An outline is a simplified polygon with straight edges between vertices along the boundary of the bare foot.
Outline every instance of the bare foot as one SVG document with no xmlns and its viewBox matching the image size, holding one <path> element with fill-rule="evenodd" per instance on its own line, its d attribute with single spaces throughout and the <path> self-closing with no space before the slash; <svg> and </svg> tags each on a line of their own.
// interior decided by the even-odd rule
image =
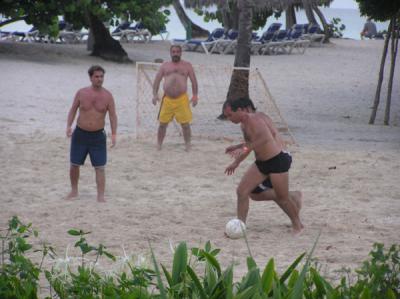
<svg viewBox="0 0 400 299">
<path fill-rule="evenodd" d="M 191 144 L 185 144 L 185 150 L 186 152 L 190 152 L 191 150 Z"/>
<path fill-rule="evenodd" d="M 295 236 L 299 235 L 303 230 L 304 229 L 304 225 L 302 223 L 300 219 L 300 211 L 302 207 L 302 193 L 299 191 L 294 191 L 293 197 L 292 197 L 297 209 L 297 216 L 295 220 L 295 221 L 292 222 L 292 231 Z"/>
<path fill-rule="evenodd" d="M 78 195 L 78 192 L 76 191 L 71 191 L 65 198 L 65 200 L 73 200 L 77 199 Z"/>
<path fill-rule="evenodd" d="M 157 150 L 160 151 L 162 150 L 162 145 L 158 144 L 157 146 Z"/>
</svg>

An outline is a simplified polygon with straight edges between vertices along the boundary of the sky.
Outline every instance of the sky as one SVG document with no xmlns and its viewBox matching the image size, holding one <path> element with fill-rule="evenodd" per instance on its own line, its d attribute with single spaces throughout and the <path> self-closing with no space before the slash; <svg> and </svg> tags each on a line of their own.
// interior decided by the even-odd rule
<svg viewBox="0 0 400 299">
<path fill-rule="evenodd" d="M 356 1 L 352 0 L 334 0 L 332 4 L 329 6 L 332 8 L 341 8 L 354 9 L 358 9 L 358 5 Z"/>
</svg>

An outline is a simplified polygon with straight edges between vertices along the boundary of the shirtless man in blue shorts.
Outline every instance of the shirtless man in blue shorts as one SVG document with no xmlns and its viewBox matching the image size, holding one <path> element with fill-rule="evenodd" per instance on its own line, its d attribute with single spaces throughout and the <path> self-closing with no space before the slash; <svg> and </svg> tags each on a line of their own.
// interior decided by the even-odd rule
<svg viewBox="0 0 400 299">
<path fill-rule="evenodd" d="M 241 162 L 248 156 L 250 152 L 254 151 L 256 160 L 250 167 L 244 175 L 237 189 L 237 215 L 240 220 L 246 222 L 249 206 L 249 197 L 255 200 L 274 200 L 290 218 L 293 230 L 296 234 L 301 232 L 303 228 L 299 215 L 301 207 L 301 193 L 297 191 L 293 192 L 289 192 L 288 185 L 289 177 L 288 173 L 292 160 L 291 155 L 284 150 L 284 144 L 270 118 L 263 113 L 250 111 L 249 106 L 250 99 L 237 99 L 239 100 L 225 103 L 223 111 L 227 119 L 234 123 L 241 124 L 241 128 L 244 136 L 245 142 L 237 145 L 231 146 L 226 149 L 226 153 L 233 155 L 236 159 L 225 170 L 225 174 L 232 175 Z M 263 191 L 267 187 L 273 187 L 273 190 Z M 255 109 L 251 102 L 252 109 Z"/>
<path fill-rule="evenodd" d="M 180 45 L 171 45 L 170 50 L 171 60 L 162 64 L 155 78 L 153 85 L 153 97 L 152 101 L 155 106 L 160 100 L 158 96 L 158 92 L 161 80 L 164 78 L 163 88 L 164 94 L 162 99 L 158 118 L 159 124 L 157 139 L 157 144 L 158 150 L 161 150 L 163 141 L 165 137 L 168 124 L 175 118 L 178 123 L 181 124 L 185 145 L 185 150 L 188 151 L 191 149 L 191 129 L 190 124 L 192 120 L 192 113 L 190 107 L 190 102 L 193 107 L 197 105 L 198 99 L 198 86 L 196 77 L 192 65 L 188 62 L 181 59 L 182 49 Z M 188 77 L 191 81 L 192 87 L 192 97 L 190 101 L 187 93 L 187 83 Z"/>
<path fill-rule="evenodd" d="M 89 154 L 92 165 L 95 169 L 97 189 L 97 202 L 104 202 L 105 182 L 105 166 L 107 161 L 106 138 L 106 134 L 104 129 L 105 123 L 105 118 L 108 111 L 110 122 L 112 135 L 111 137 L 112 147 L 116 145 L 117 118 L 115 104 L 112 94 L 102 86 L 104 79 L 104 69 L 100 66 L 92 66 L 88 71 L 89 77 L 91 82 L 91 86 L 80 89 L 76 94 L 71 108 L 68 114 L 66 136 L 71 137 L 70 162 L 70 170 L 71 192 L 67 195 L 66 199 L 70 200 L 78 197 L 78 185 L 80 170 L 80 166 L 83 165 L 88 154 Z M 72 126 L 78 109 L 79 111 L 76 128 L 72 132 Z"/>
</svg>

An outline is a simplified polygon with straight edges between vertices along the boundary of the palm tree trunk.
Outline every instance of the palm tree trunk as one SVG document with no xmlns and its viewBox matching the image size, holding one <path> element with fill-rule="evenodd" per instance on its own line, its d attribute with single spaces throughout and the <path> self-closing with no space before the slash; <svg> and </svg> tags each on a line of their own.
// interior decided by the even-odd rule
<svg viewBox="0 0 400 299">
<path fill-rule="evenodd" d="M 222 20 L 225 32 L 229 32 L 227 31 L 231 29 L 238 30 L 239 28 L 239 13 L 237 5 L 232 5 L 232 7 L 230 7 L 228 2 L 224 2 L 222 6 L 218 7 L 218 9 L 220 12 L 222 16 Z"/>
<path fill-rule="evenodd" d="M 238 0 L 239 18 L 239 32 L 235 56 L 234 66 L 248 68 L 250 65 L 250 46 L 252 35 L 252 23 L 253 5 L 253 1 L 243 0 Z M 249 97 L 249 70 L 234 70 L 232 73 L 231 80 L 227 96 L 227 101 L 231 101 L 241 97 Z"/>
<path fill-rule="evenodd" d="M 296 24 L 296 16 L 295 12 L 294 5 L 289 5 L 286 10 L 285 12 L 286 16 L 286 29 L 288 30 L 293 27 L 294 24 Z"/>
<path fill-rule="evenodd" d="M 118 41 L 112 38 L 110 33 L 99 18 L 92 14 L 89 14 L 90 24 L 90 31 L 92 32 L 94 41 L 93 46 L 92 56 L 98 56 L 106 60 L 109 60 L 117 62 L 131 62 L 127 54 Z"/>
<path fill-rule="evenodd" d="M 391 47 L 391 65 L 389 78 L 388 87 L 388 88 L 385 111 L 384 122 L 385 125 L 389 125 L 390 114 L 391 100 L 393 82 L 394 72 L 396 61 L 397 51 L 398 47 L 399 29 L 398 27 L 397 29 L 397 22 L 396 18 L 393 18 L 392 35 L 391 33 L 392 38 Z"/>
<path fill-rule="evenodd" d="M 187 15 L 184 10 L 179 0 L 174 0 L 173 2 L 173 6 L 182 24 L 186 30 L 187 32 L 187 37 L 189 38 L 196 37 L 194 38 L 201 37 L 206 37 L 210 34 L 209 33 L 208 31 L 193 23 Z"/>
<path fill-rule="evenodd" d="M 304 9 L 309 23 L 312 24 L 317 24 L 316 18 L 315 17 L 311 6 L 309 2 L 309 1 L 304 0 L 302 1 L 303 7 Z"/>
<path fill-rule="evenodd" d="M 324 43 L 328 43 L 329 41 L 330 35 L 330 31 L 329 26 L 324 16 L 320 10 L 317 5 L 313 5 L 312 7 L 315 12 L 319 18 L 323 27 L 324 32 L 325 36 Z"/>
<path fill-rule="evenodd" d="M 388 33 L 385 40 L 382 57 L 381 59 L 381 63 L 378 80 L 378 85 L 377 85 L 375 97 L 371 114 L 369 122 L 369 124 L 374 124 L 376 117 L 377 109 L 379 104 L 380 98 L 381 89 L 383 80 L 384 70 L 388 47 L 389 42 L 392 30 L 393 22 L 393 18 L 392 18 L 389 24 L 388 29 Z"/>
</svg>

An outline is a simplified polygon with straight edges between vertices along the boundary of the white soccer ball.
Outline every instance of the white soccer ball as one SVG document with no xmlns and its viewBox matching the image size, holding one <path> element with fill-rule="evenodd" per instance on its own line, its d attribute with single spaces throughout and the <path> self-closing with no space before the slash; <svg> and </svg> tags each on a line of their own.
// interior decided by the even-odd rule
<svg viewBox="0 0 400 299">
<path fill-rule="evenodd" d="M 237 239 L 243 237 L 245 232 L 246 228 L 245 224 L 239 219 L 232 219 L 226 223 L 225 232 L 228 237 L 232 239 Z"/>
</svg>

